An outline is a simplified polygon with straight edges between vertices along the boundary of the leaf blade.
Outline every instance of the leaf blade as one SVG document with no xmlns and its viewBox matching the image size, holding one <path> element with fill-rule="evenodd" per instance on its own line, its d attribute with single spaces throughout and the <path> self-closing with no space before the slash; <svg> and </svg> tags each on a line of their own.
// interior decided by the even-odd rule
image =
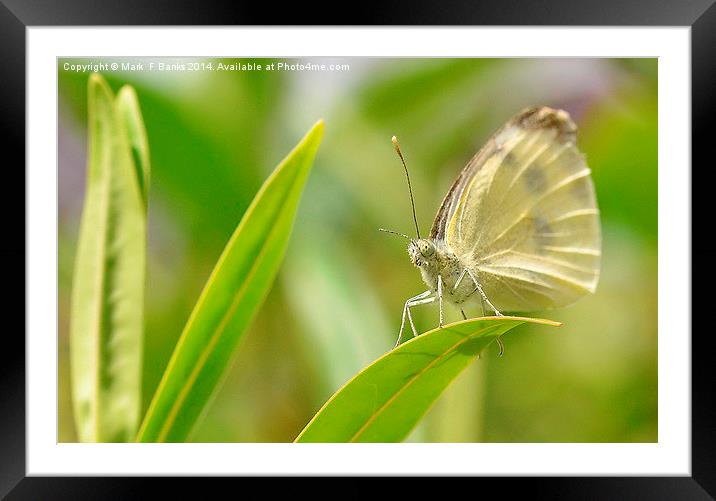
<svg viewBox="0 0 716 501">
<path fill-rule="evenodd" d="M 70 347 L 73 405 L 78 437 L 83 442 L 122 442 L 132 440 L 138 424 L 141 401 L 141 353 L 143 329 L 143 304 L 146 251 L 146 207 L 145 198 L 135 176 L 135 166 L 130 150 L 126 124 L 118 112 L 114 96 L 102 76 L 93 73 L 88 82 L 89 131 L 87 185 L 74 272 L 71 306 Z"/>
<path fill-rule="evenodd" d="M 322 137 L 323 122 L 319 121 L 277 167 L 260 189 L 230 239 L 209 278 L 186 325 L 152 401 L 136 440 L 142 442 L 185 441 L 219 384 L 246 329 L 271 286 L 285 252 L 300 197 Z"/>
<path fill-rule="evenodd" d="M 137 179 L 144 201 L 145 205 L 148 203 L 148 193 L 150 174 L 150 166 L 148 140 L 144 123 L 139 106 L 138 98 L 135 89 L 128 85 L 124 85 L 119 91 L 116 99 L 119 116 L 125 128 L 128 142 L 131 151 Z"/>
<path fill-rule="evenodd" d="M 477 357 L 480 351 L 498 336 L 525 322 L 540 323 L 546 325 L 560 325 L 552 321 L 519 317 L 486 317 L 454 323 L 428 332 L 417 337 L 386 354 L 364 369 L 332 396 L 298 436 L 295 442 L 396 442 L 404 439 L 437 398 L 455 377 Z"/>
</svg>

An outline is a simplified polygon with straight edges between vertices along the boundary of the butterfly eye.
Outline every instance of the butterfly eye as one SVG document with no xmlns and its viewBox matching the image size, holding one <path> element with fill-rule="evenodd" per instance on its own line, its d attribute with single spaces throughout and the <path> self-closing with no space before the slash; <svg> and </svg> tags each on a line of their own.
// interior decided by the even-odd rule
<svg viewBox="0 0 716 501">
<path fill-rule="evenodd" d="M 420 252 L 424 257 L 428 257 L 432 255 L 433 254 L 435 250 L 433 245 L 427 242 L 421 242 L 419 245 Z"/>
</svg>

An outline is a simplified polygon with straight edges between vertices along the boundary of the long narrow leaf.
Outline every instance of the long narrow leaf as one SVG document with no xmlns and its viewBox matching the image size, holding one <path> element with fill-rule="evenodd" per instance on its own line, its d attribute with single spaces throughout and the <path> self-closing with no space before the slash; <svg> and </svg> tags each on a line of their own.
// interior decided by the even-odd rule
<svg viewBox="0 0 716 501">
<path fill-rule="evenodd" d="M 322 136 L 324 122 L 320 121 L 308 133 L 290 154 L 282 161 L 260 189 L 225 248 L 208 281 L 186 325 L 148 410 L 136 440 L 143 442 L 180 442 L 186 439 L 207 403 L 217 388 L 246 329 L 270 288 L 283 258 L 301 194 Z"/>
<path fill-rule="evenodd" d="M 124 90 L 121 105 L 116 102 L 106 82 L 98 75 L 91 75 L 88 86 L 89 142 L 87 185 L 74 272 L 71 310 L 70 349 L 74 415 L 79 438 L 83 442 L 119 442 L 132 440 L 137 430 L 141 401 L 141 356 L 146 247 L 146 187 L 148 183 L 149 156 L 144 129 L 135 96 L 132 91 Z M 138 178 L 135 158 L 142 157 L 142 180 Z M 130 121 L 117 110 L 131 107 L 133 117 Z M 136 145 L 136 156 L 131 152 L 129 129 Z"/>
<path fill-rule="evenodd" d="M 457 375 L 471 363 L 485 347 L 498 336 L 523 323 L 528 322 L 555 326 L 561 324 L 547 320 L 503 316 L 499 317 L 487 317 L 454 323 L 428 332 L 403 344 L 380 358 L 360 372 L 329 399 L 297 438 L 295 442 L 398 442 L 405 438 L 437 398 Z"/>
<path fill-rule="evenodd" d="M 130 86 L 126 85 L 119 90 L 116 102 L 117 110 L 120 119 L 124 125 L 126 132 L 134 167 L 136 172 L 136 176 L 145 204 L 147 203 L 150 171 L 148 141 L 135 90 Z"/>
</svg>

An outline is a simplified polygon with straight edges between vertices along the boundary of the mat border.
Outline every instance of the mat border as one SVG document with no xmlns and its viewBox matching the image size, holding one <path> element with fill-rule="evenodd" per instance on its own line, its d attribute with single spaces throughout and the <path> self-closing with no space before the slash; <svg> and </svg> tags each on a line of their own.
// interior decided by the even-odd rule
<svg viewBox="0 0 716 501">
<path fill-rule="evenodd" d="M 692 165 L 702 165 L 700 176 L 713 171 L 714 156 L 708 149 L 713 141 L 708 135 L 715 129 L 716 90 L 716 5 L 713 0 L 693 0 L 681 2 L 622 0 L 585 1 L 551 0 L 546 10 L 543 3 L 526 0 L 460 0 L 434 10 L 428 3 L 384 1 L 371 10 L 366 3 L 350 19 L 350 25 L 419 25 L 650 26 L 686 26 L 691 28 L 692 134 Z M 0 91 L 0 120 L 4 152 L 13 152 L 17 163 L 25 164 L 25 86 L 26 28 L 33 26 L 189 25 L 267 24 L 277 25 L 305 20 L 316 26 L 317 20 L 298 6 L 276 9 L 269 4 L 248 6 L 230 2 L 175 0 L 171 2 L 128 0 L 103 3 L 91 0 L 0 0 L 0 65 L 3 75 Z M 481 491 L 488 482 L 498 484 L 502 495 L 528 490 L 542 497 L 648 499 L 716 499 L 716 413 L 714 409 L 716 378 L 710 359 L 714 343 L 708 330 L 699 330 L 692 340 L 692 477 L 566 478 L 480 479 Z M 7 329 L 0 372 L 0 498 L 8 494 L 11 499 L 67 499 L 141 497 L 148 483 L 158 482 L 166 495 L 173 489 L 188 495 L 186 482 L 169 479 L 25 477 L 25 344 L 17 329 Z M 709 243 L 698 245 L 692 244 L 692 266 L 699 266 L 701 283 L 716 283 L 713 261 L 716 247 Z M 23 233 L 22 247 L 7 240 L 1 251 L 9 262 L 25 262 L 25 217 L 9 223 L 18 225 L 17 234 Z M 692 196 L 693 227 L 710 228 L 707 218 L 713 211 L 708 198 Z M 15 214 L 17 204 L 12 197 L 4 197 L 5 214 Z M 693 303 L 707 308 L 708 293 L 698 294 L 693 290 Z M 19 177 L 14 185 L 25 186 L 24 171 L 7 168 Z M 336 19 L 325 21 L 330 25 L 346 25 L 346 18 Z M 709 183 L 703 181 L 692 185 L 705 190 Z"/>
</svg>

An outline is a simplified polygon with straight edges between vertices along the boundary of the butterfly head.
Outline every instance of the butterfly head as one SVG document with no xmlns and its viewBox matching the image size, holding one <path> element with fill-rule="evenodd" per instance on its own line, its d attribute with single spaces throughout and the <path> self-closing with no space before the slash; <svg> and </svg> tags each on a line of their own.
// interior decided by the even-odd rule
<svg viewBox="0 0 716 501">
<path fill-rule="evenodd" d="M 423 266 L 434 259 L 436 251 L 435 244 L 429 239 L 412 239 L 408 245 L 408 253 L 413 264 L 417 267 Z"/>
</svg>

